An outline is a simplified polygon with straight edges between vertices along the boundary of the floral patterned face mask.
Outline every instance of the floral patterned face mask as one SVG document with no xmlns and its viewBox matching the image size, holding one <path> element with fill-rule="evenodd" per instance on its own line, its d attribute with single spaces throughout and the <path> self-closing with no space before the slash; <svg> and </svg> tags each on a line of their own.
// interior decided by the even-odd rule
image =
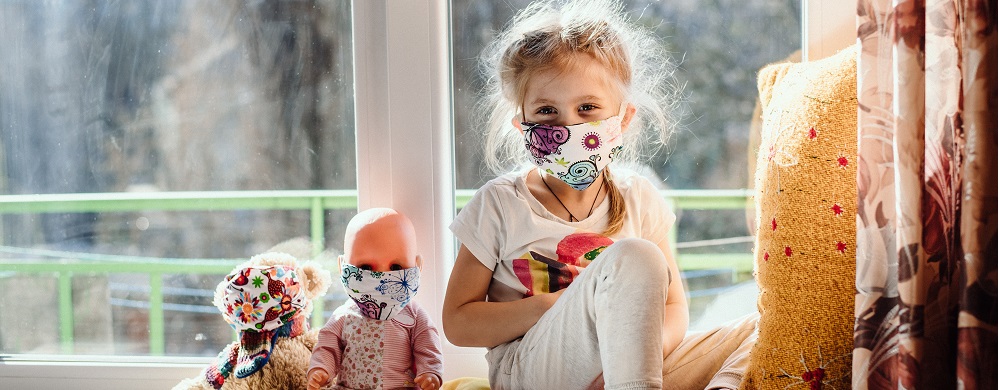
<svg viewBox="0 0 999 390">
<path fill-rule="evenodd" d="M 419 287 L 420 272 L 418 266 L 401 270 L 381 272 L 364 270 L 352 265 L 343 263 L 341 267 L 341 280 L 349 297 L 353 300 L 366 317 L 379 320 L 389 320 L 401 311 L 411 300 L 415 295 Z"/>
<path fill-rule="evenodd" d="M 589 187 L 596 179 L 599 174 L 622 149 L 622 116 L 618 115 L 603 120 L 567 126 L 555 126 L 522 121 L 524 127 L 525 145 L 535 165 L 547 173 L 557 177 L 573 188 L 581 191 Z"/>
<path fill-rule="evenodd" d="M 293 267 L 279 266 L 252 266 L 236 269 L 217 287 L 215 303 L 223 312 L 224 319 L 236 330 L 267 331 L 276 329 L 288 322 L 299 313 L 307 313 L 311 306 L 311 302 L 306 296 Z"/>
</svg>

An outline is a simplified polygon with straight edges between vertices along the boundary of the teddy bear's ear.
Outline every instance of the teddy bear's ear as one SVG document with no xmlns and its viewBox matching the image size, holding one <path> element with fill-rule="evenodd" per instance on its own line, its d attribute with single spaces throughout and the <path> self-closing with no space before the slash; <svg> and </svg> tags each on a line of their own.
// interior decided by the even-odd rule
<svg viewBox="0 0 999 390">
<path fill-rule="evenodd" d="M 331 284 L 332 280 L 331 274 L 318 263 L 309 261 L 302 263 L 300 267 L 300 272 L 303 276 L 303 283 L 305 287 L 306 296 L 310 299 L 325 295 Z"/>
</svg>

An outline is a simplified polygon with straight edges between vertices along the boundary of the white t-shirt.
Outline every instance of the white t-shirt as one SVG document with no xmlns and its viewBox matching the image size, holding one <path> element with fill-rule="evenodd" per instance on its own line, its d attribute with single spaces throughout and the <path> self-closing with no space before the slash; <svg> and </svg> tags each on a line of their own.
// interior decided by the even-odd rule
<svg viewBox="0 0 999 390">
<path fill-rule="evenodd" d="M 662 196 L 649 180 L 630 171 L 615 168 L 611 175 L 625 201 L 627 213 L 622 230 L 611 238 L 601 235 L 608 223 L 609 198 L 605 197 L 589 217 L 577 222 L 568 222 L 549 212 L 529 191 L 526 178 L 530 170 L 506 174 L 490 181 L 480 188 L 456 217 L 450 228 L 463 245 L 484 265 L 494 272 L 487 294 L 488 301 L 510 301 L 566 288 L 585 266 L 616 239 L 632 237 L 645 239 L 657 244 L 667 239 L 667 232 L 677 218 Z"/>
</svg>

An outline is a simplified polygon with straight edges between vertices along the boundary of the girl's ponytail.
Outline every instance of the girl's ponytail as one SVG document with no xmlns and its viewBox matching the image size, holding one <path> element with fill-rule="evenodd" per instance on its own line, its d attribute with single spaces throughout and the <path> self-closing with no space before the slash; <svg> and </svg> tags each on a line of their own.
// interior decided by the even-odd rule
<svg viewBox="0 0 999 390">
<path fill-rule="evenodd" d="M 623 228 L 624 222 L 627 212 L 624 198 L 612 177 L 609 167 L 605 167 L 603 171 L 605 185 L 607 186 L 609 201 L 609 215 L 607 227 L 602 234 L 605 236 L 610 237 L 618 233 Z"/>
</svg>

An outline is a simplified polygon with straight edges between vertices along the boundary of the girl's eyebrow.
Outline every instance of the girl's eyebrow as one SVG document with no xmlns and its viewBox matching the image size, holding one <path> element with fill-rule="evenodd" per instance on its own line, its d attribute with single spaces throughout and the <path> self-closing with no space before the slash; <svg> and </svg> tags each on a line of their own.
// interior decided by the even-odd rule
<svg viewBox="0 0 999 390">
<path fill-rule="evenodd" d="M 602 102 L 603 100 L 602 98 L 594 95 L 589 95 L 581 97 L 577 100 L 582 101 L 591 101 Z"/>
<path fill-rule="evenodd" d="M 598 96 L 594 95 L 587 95 L 576 98 L 570 99 L 571 101 L 582 102 L 591 102 L 589 101 L 603 102 L 604 99 Z M 532 105 L 539 104 L 554 104 L 554 101 L 546 98 L 539 98 L 529 103 Z"/>
<path fill-rule="evenodd" d="M 555 103 L 553 101 L 546 98 L 539 98 L 535 100 L 529 103 L 533 105 L 538 104 L 551 104 Z"/>
</svg>

